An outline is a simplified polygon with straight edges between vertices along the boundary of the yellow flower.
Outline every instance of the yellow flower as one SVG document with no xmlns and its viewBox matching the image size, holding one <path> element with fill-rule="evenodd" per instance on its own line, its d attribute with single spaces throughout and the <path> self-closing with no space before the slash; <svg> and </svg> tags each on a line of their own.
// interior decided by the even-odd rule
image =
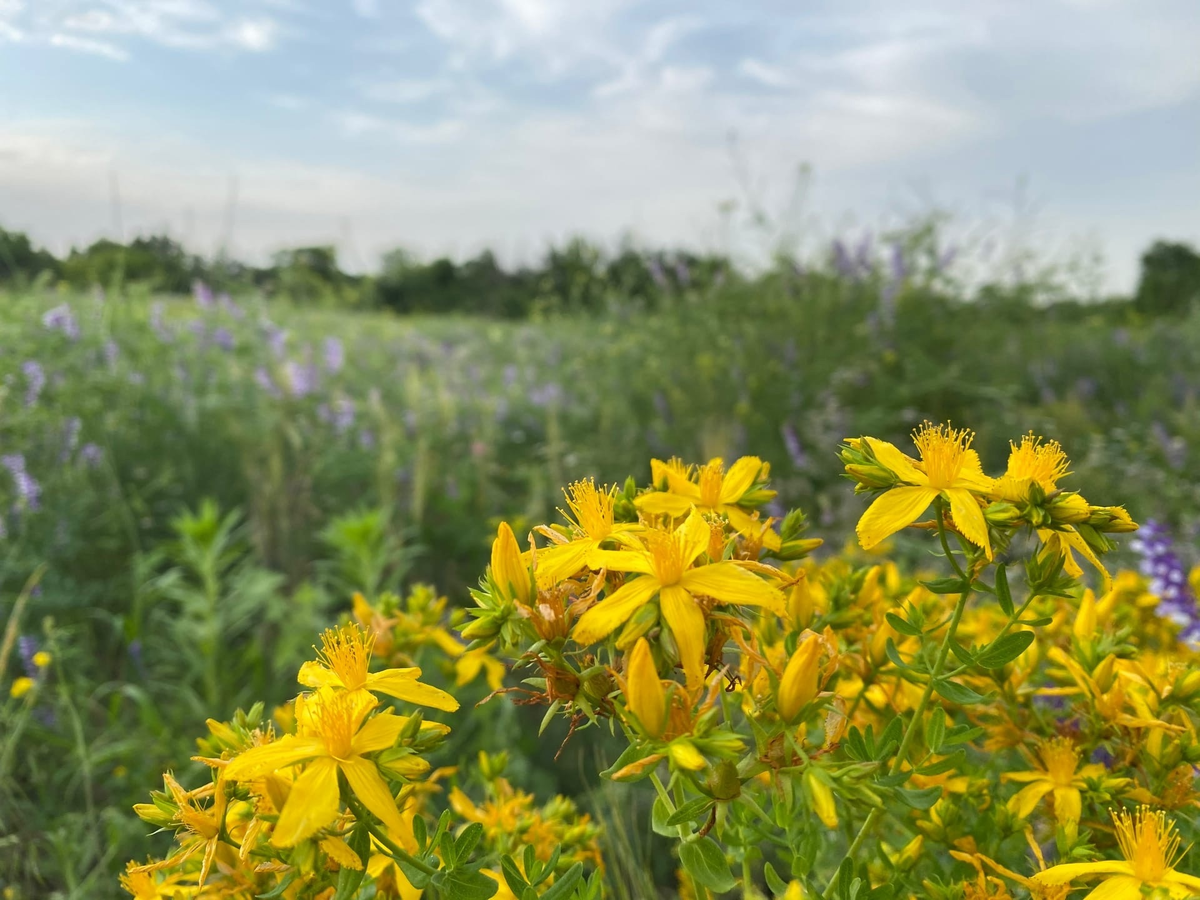
<svg viewBox="0 0 1200 900">
<path fill-rule="evenodd" d="M 816 696 L 818 688 L 819 662 L 821 647 L 819 639 L 810 633 L 807 638 L 801 641 L 784 670 L 780 680 L 777 701 L 777 710 L 786 723 L 794 720 L 803 707 L 812 701 Z"/>
<path fill-rule="evenodd" d="M 491 576 L 496 586 L 505 598 L 529 605 L 534 598 L 534 585 L 529 566 L 522 556 L 514 534 L 507 522 L 501 522 L 498 528 L 497 537 L 493 542 L 491 556 Z"/>
<path fill-rule="evenodd" d="M 418 681 L 422 670 L 417 667 L 387 669 L 376 673 L 368 672 L 375 637 L 368 634 L 354 623 L 335 629 L 328 629 L 322 635 L 322 648 L 318 653 L 318 661 L 306 661 L 298 673 L 298 682 L 311 688 L 334 687 L 352 691 L 363 689 L 389 695 L 408 702 L 453 712 L 459 708 L 459 702 L 446 692 Z"/>
<path fill-rule="evenodd" d="M 367 718 L 379 702 L 366 691 L 334 691 L 327 688 L 305 699 L 296 716 L 302 734 L 282 736 L 279 740 L 249 750 L 229 762 L 223 773 L 231 781 L 250 781 L 285 767 L 307 762 L 305 770 L 295 779 L 272 836 L 272 844 L 283 847 L 295 845 L 335 820 L 341 810 L 339 772 L 344 775 L 353 794 L 398 837 L 405 834 L 405 825 L 394 799 L 375 762 L 364 755 L 392 747 L 408 720 L 389 711 Z"/>
<path fill-rule="evenodd" d="M 983 474 L 977 454 L 969 448 L 974 435 L 970 431 L 953 429 L 948 425 L 933 425 L 927 422 L 912 437 L 922 459 L 919 463 L 906 456 L 890 443 L 869 437 L 863 438 L 879 462 L 892 471 L 903 484 L 886 491 L 875 500 L 860 519 L 857 529 L 861 547 L 869 549 L 916 521 L 936 498 L 941 496 L 948 500 L 954 524 L 968 540 L 984 549 L 989 559 L 992 555 L 986 522 L 978 502 L 972 492 L 988 492 L 993 481 Z"/>
<path fill-rule="evenodd" d="M 21 698 L 34 688 L 36 682 L 31 678 L 22 676 L 14 680 L 10 688 L 10 696 L 13 698 Z"/>
<path fill-rule="evenodd" d="M 177 837 L 182 847 L 175 854 L 163 861 L 140 866 L 131 866 L 127 871 L 132 875 L 147 873 L 176 866 L 203 850 L 201 865 L 197 878 L 197 886 L 203 887 L 222 842 L 221 835 L 225 822 L 227 803 L 224 773 L 218 772 L 214 783 L 192 791 L 186 791 L 170 773 L 164 774 L 164 782 L 177 809 L 174 816 L 174 822 L 184 827 Z M 198 797 L 212 794 L 213 803 L 205 809 L 194 802 Z M 154 809 L 154 804 L 136 804 L 133 810 L 140 815 L 147 808 Z"/>
<path fill-rule="evenodd" d="M 779 614 L 784 612 L 784 598 L 781 592 L 730 560 L 699 566 L 694 565 L 709 543 L 709 528 L 702 516 L 695 509 L 674 532 L 649 531 L 645 535 L 645 544 L 635 550 L 597 551 L 597 560 L 611 570 L 639 574 L 584 613 L 576 623 L 572 634 L 577 644 L 587 645 L 603 639 L 622 624 L 640 607 L 659 595 L 662 614 L 674 636 L 690 689 L 697 689 L 704 681 L 703 663 L 706 643 L 706 619 L 696 597 L 705 596 L 724 603 L 764 606 Z"/>
<path fill-rule="evenodd" d="M 43 650 L 35 653 L 32 657 L 32 661 L 35 667 L 40 669 L 48 666 L 52 660 L 51 654 Z"/>
<path fill-rule="evenodd" d="M 674 517 L 685 516 L 693 507 L 704 513 L 724 515 L 736 531 L 745 536 L 760 538 L 761 523 L 737 504 L 759 478 L 766 465 L 758 457 L 741 457 L 725 472 L 723 460 L 716 458 L 697 469 L 695 482 L 689 476 L 687 471 L 676 459 L 667 463 L 652 459 L 652 478 L 655 484 L 667 483 L 667 491 L 652 491 L 635 498 L 635 504 L 640 511 L 653 515 L 665 514 Z M 761 534 L 763 546 L 770 550 L 780 549 L 779 535 L 769 529 Z"/>
<path fill-rule="evenodd" d="M 1046 794 L 1053 794 L 1055 818 L 1062 823 L 1079 821 L 1082 808 L 1081 790 L 1085 785 L 1085 779 L 1103 774 L 1106 770 L 1103 765 L 1089 764 L 1079 768 L 1079 752 L 1069 738 L 1059 737 L 1043 742 L 1038 751 L 1042 765 L 1040 769 L 1018 772 L 1007 772 L 1002 775 L 1003 780 L 1027 784 L 1008 801 L 1009 810 L 1022 818 L 1027 818 Z"/>
<path fill-rule="evenodd" d="M 1046 886 L 1064 885 L 1080 877 L 1103 875 L 1103 881 L 1083 900 L 1140 900 L 1144 887 L 1163 888 L 1169 897 L 1193 897 L 1200 893 L 1200 878 L 1177 871 L 1173 867 L 1182 854 L 1179 837 L 1174 822 L 1168 821 L 1164 813 L 1141 806 L 1134 815 L 1125 810 L 1113 814 L 1115 829 L 1123 859 L 1057 865 L 1034 875 L 1032 879 L 1035 884 Z"/>
<path fill-rule="evenodd" d="M 474 681 L 482 671 L 490 689 L 495 692 L 503 688 L 503 680 L 507 670 L 505 664 L 489 653 L 490 645 L 462 653 L 454 662 L 457 686 L 462 687 Z"/>
<path fill-rule="evenodd" d="M 1112 586 L 1112 577 L 1097 555 L 1078 532 L 1069 524 L 1058 530 L 1038 529 L 1038 535 L 1043 544 L 1043 553 L 1061 556 L 1063 560 L 1063 570 L 1072 577 L 1078 579 L 1082 577 L 1083 571 L 1073 554 L 1077 553 L 1090 563 L 1101 575 L 1104 592 L 1110 591 Z"/>
<path fill-rule="evenodd" d="M 606 541 L 613 538 L 620 540 L 629 532 L 641 530 L 642 526 L 635 523 L 614 523 L 615 488 L 598 489 L 591 478 L 573 483 L 564 492 L 570 513 L 563 513 L 572 524 L 576 538 L 537 553 L 537 576 L 539 585 L 548 586 L 559 583 L 585 566 L 588 555 Z"/>
<path fill-rule="evenodd" d="M 1035 483 L 1047 495 L 1057 489 L 1057 481 L 1069 474 L 1069 460 L 1057 441 L 1042 442 L 1042 438 L 1029 434 L 1023 437 L 1020 446 L 1012 443 L 1006 473 L 994 481 L 989 496 L 1015 503 L 1028 502 L 1030 489 Z"/>
<path fill-rule="evenodd" d="M 626 698 L 629 710 L 633 713 L 649 736 L 656 739 L 662 737 L 666 722 L 666 696 L 647 642 L 644 638 L 639 638 L 629 656 L 627 673 Z"/>
</svg>

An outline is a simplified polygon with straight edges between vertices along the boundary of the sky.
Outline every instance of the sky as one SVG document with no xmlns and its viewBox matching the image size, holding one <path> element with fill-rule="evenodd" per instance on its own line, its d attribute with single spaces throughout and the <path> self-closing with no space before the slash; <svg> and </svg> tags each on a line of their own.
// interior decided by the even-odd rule
<svg viewBox="0 0 1200 900">
<path fill-rule="evenodd" d="M 505 260 L 529 261 L 566 236 L 721 251 L 749 260 L 782 248 L 813 256 L 836 235 L 860 241 L 937 210 L 951 215 L 950 237 L 972 252 L 1086 262 L 1099 289 L 1123 290 L 1134 284 L 1139 253 L 1155 238 L 1200 242 L 1200 7 L 1196 0 L 910 0 L 402 0 L 0 0 L 0 225 L 27 231 L 57 253 L 93 240 L 165 231 L 204 255 L 226 246 L 234 256 L 259 261 L 286 245 L 335 243 L 347 268 L 370 269 L 388 248 L 461 258 L 491 247 Z"/>
</svg>

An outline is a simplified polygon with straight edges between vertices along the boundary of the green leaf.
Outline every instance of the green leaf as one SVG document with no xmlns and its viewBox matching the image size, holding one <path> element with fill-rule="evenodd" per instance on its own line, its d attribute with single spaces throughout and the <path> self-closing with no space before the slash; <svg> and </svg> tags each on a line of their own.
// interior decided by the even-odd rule
<svg viewBox="0 0 1200 900">
<path fill-rule="evenodd" d="M 938 679 L 934 684 L 934 688 L 938 694 L 948 701 L 961 705 L 970 705 L 982 702 L 985 698 L 973 690 L 955 682 L 944 679 Z"/>
<path fill-rule="evenodd" d="M 468 860 L 483 834 L 483 827 L 481 823 L 473 822 L 464 829 L 455 842 L 454 850 L 456 858 L 461 861 Z"/>
<path fill-rule="evenodd" d="M 939 786 L 922 789 L 897 789 L 895 792 L 898 799 L 911 808 L 921 810 L 929 809 L 941 798 L 942 790 Z"/>
<path fill-rule="evenodd" d="M 695 820 L 705 813 L 714 805 L 715 801 L 705 797 L 700 797 L 689 801 L 680 806 L 666 820 L 666 826 L 675 826 Z"/>
<path fill-rule="evenodd" d="M 771 863 L 768 862 L 764 864 L 763 873 L 767 886 L 774 896 L 782 896 L 787 889 L 787 885 L 777 873 Z"/>
<path fill-rule="evenodd" d="M 274 900 L 283 896 L 294 880 L 296 876 L 294 872 L 289 872 L 276 887 L 265 893 L 256 895 L 259 900 Z"/>
<path fill-rule="evenodd" d="M 667 822 L 670 817 L 671 813 L 661 797 L 656 797 L 652 807 L 652 830 L 657 834 L 667 837 L 678 837 L 677 829 L 668 826 Z"/>
<path fill-rule="evenodd" d="M 366 873 L 363 869 L 355 870 L 348 867 L 342 867 L 339 872 L 333 900 L 350 900 L 357 895 L 360 886 Z"/>
<path fill-rule="evenodd" d="M 736 883 L 731 873 L 729 865 L 722 850 L 712 838 L 706 836 L 695 840 L 686 842 L 680 845 L 679 852 L 681 862 L 685 870 L 699 883 L 706 888 L 717 893 L 723 893 L 733 889 Z"/>
<path fill-rule="evenodd" d="M 518 896 L 529 886 L 512 856 L 506 853 L 501 859 L 501 872 L 508 886 L 513 893 Z"/>
<path fill-rule="evenodd" d="M 931 753 L 938 753 L 944 741 L 946 730 L 946 715 L 944 709 L 938 705 L 924 724 L 925 743 Z"/>
<path fill-rule="evenodd" d="M 885 646 L 885 651 L 887 656 L 892 663 L 902 670 L 906 670 L 911 667 L 902 659 L 896 646 L 892 638 L 888 636 Z"/>
<path fill-rule="evenodd" d="M 965 756 L 965 750 L 960 748 L 952 754 L 938 761 L 927 766 L 923 766 L 917 769 L 917 774 L 925 776 L 932 776 L 942 774 L 956 768 L 962 761 Z"/>
<path fill-rule="evenodd" d="M 899 633 L 910 636 L 921 636 L 923 632 L 904 618 L 891 612 L 886 612 L 885 617 L 889 624 Z"/>
<path fill-rule="evenodd" d="M 1012 616 L 1015 609 L 1008 581 L 1006 566 L 998 565 L 996 575 L 996 583 L 995 588 L 997 599 L 1002 610 L 1007 616 Z"/>
<path fill-rule="evenodd" d="M 984 733 L 984 729 L 963 724 L 955 726 L 947 731 L 946 737 L 943 743 L 947 746 L 971 741 L 980 736 Z"/>
<path fill-rule="evenodd" d="M 956 640 L 951 640 L 949 646 L 954 656 L 961 662 L 966 665 L 972 665 L 976 662 L 973 652 L 963 647 Z"/>
<path fill-rule="evenodd" d="M 552 887 L 541 896 L 541 900 L 566 900 L 574 890 L 581 879 L 583 874 L 583 866 L 582 862 L 578 862 L 563 875 L 558 878 Z"/>
<path fill-rule="evenodd" d="M 500 883 L 474 869 L 458 869 L 444 869 L 436 873 L 431 879 L 430 884 L 440 892 L 443 897 L 455 900 L 488 900 L 498 892 Z"/>
<path fill-rule="evenodd" d="M 963 580 L 955 576 L 950 576 L 920 583 L 933 593 L 940 594 L 946 594 L 963 593 L 966 587 Z"/>
<path fill-rule="evenodd" d="M 989 646 L 978 658 L 978 664 L 988 669 L 998 669 L 1020 656 L 1031 644 L 1035 638 L 1033 631 L 1022 631 L 1008 634 Z"/>
</svg>

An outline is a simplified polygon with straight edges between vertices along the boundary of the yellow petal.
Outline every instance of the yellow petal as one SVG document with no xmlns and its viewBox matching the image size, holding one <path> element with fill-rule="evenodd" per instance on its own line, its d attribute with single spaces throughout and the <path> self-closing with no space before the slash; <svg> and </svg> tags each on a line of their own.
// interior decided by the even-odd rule
<svg viewBox="0 0 1200 900">
<path fill-rule="evenodd" d="M 1143 896 L 1142 889 L 1143 883 L 1141 879 L 1131 876 L 1118 876 L 1106 879 L 1083 898 L 1083 900 L 1140 900 Z M 1179 896 L 1190 896 L 1189 892 Z"/>
<path fill-rule="evenodd" d="M 297 677 L 298 683 L 308 687 L 319 688 L 328 686 L 337 687 L 344 687 L 344 683 L 336 673 L 321 663 L 313 661 L 307 661 L 302 664 Z"/>
<path fill-rule="evenodd" d="M 705 758 L 691 742 L 684 738 L 674 740 L 669 746 L 668 750 L 671 761 L 678 767 L 691 771 L 699 771 L 707 765 Z"/>
<path fill-rule="evenodd" d="M 1082 812 L 1081 795 L 1078 789 L 1068 787 L 1066 788 L 1055 788 L 1053 793 L 1055 805 L 1055 816 L 1060 823 L 1073 822 L 1079 822 Z"/>
<path fill-rule="evenodd" d="M 711 533 L 711 529 L 701 514 L 694 509 L 682 525 L 674 532 L 674 539 L 678 541 L 681 548 L 681 556 L 685 568 L 691 564 L 699 555 L 707 549 Z"/>
<path fill-rule="evenodd" d="M 332 758 L 325 757 L 312 762 L 293 784 L 286 803 L 275 826 L 271 840 L 275 846 L 284 847 L 292 846 L 308 837 L 334 820 L 340 809 L 340 803 L 337 772 L 339 766 Z"/>
<path fill-rule="evenodd" d="M 739 459 L 733 464 L 723 478 L 719 496 L 721 504 L 736 504 L 754 482 L 762 468 L 762 460 L 757 457 L 747 456 Z"/>
<path fill-rule="evenodd" d="M 539 586 L 549 587 L 557 584 L 584 568 L 590 553 L 598 546 L 598 542 L 589 539 L 576 541 L 551 547 L 538 553 L 536 573 Z"/>
<path fill-rule="evenodd" d="M 887 538 L 916 521 L 938 495 L 938 490 L 928 487 L 912 486 L 893 488 L 880 495 L 865 512 L 858 522 L 856 530 L 863 549 L 871 549 Z"/>
<path fill-rule="evenodd" d="M 635 610 L 652 598 L 659 588 L 659 582 L 652 576 L 644 575 L 627 582 L 620 588 L 586 611 L 575 624 L 572 634 L 574 641 L 582 647 L 600 641 L 623 624 Z"/>
<path fill-rule="evenodd" d="M 352 739 L 352 748 L 355 753 L 363 754 L 390 748 L 394 745 L 409 719 L 405 717 L 394 715 L 389 711 L 385 711 L 366 721 Z"/>
<path fill-rule="evenodd" d="M 694 691 L 703 686 L 704 678 L 704 658 L 706 647 L 706 629 L 704 615 L 691 595 L 682 586 L 675 585 L 662 588 L 660 595 L 661 612 L 670 628 L 675 640 L 686 676 L 689 690 Z"/>
<path fill-rule="evenodd" d="M 607 569 L 611 571 L 647 574 L 654 574 L 651 556 L 644 551 L 636 550 L 613 551 L 609 550 L 594 550 L 588 554 L 587 565 L 594 569 Z"/>
<path fill-rule="evenodd" d="M 1015 794 L 1008 802 L 1008 809 L 1021 818 L 1028 818 L 1035 809 L 1043 797 L 1053 789 L 1053 783 L 1044 777 L 1032 782 Z"/>
<path fill-rule="evenodd" d="M 673 517 L 679 517 L 687 514 L 692 509 L 695 498 L 676 493 L 657 491 L 653 491 L 642 494 L 635 499 L 634 504 L 640 511 L 649 515 L 667 515 Z"/>
<path fill-rule="evenodd" d="M 927 485 L 927 476 L 917 468 L 916 461 L 905 455 L 891 443 L 871 437 L 864 437 L 866 442 L 878 461 L 886 468 L 893 472 L 900 480 L 915 485 Z"/>
<path fill-rule="evenodd" d="M 699 487 L 688 478 L 688 470 L 677 458 L 666 462 L 653 458 L 651 462 L 652 478 L 653 484 L 658 485 L 665 481 L 671 492 L 696 499 L 700 497 Z"/>
<path fill-rule="evenodd" d="M 1175 885 L 1180 885 L 1196 889 L 1197 893 L 1200 893 L 1200 877 L 1193 876 L 1188 874 L 1172 870 L 1170 870 L 1162 879 L 1164 883 Z"/>
<path fill-rule="evenodd" d="M 786 608 L 786 599 L 782 592 L 761 578 L 748 572 L 732 561 L 724 561 L 691 569 L 683 574 L 680 584 L 690 592 L 706 595 L 725 603 L 762 606 L 782 615 Z"/>
<path fill-rule="evenodd" d="M 1102 861 L 1060 864 L 1033 875 L 1032 879 L 1036 884 L 1051 886 L 1065 884 L 1080 876 L 1095 875 L 1133 875 L 1132 866 L 1127 861 L 1102 860 Z"/>
<path fill-rule="evenodd" d="M 627 683 L 626 697 L 629 709 L 635 714 L 645 731 L 654 739 L 662 736 L 666 720 L 666 696 L 646 638 L 639 638 L 630 654 L 626 675 Z"/>
<path fill-rule="evenodd" d="M 961 533 L 972 543 L 984 549 L 986 555 L 989 560 L 993 558 L 986 522 L 981 508 L 971 492 L 961 488 L 950 488 L 944 492 L 950 502 L 952 519 Z"/>
<path fill-rule="evenodd" d="M 406 668 L 402 669 L 390 669 L 368 675 L 363 687 L 369 690 L 386 694 L 408 702 L 452 712 L 459 708 L 459 703 L 453 696 L 435 687 L 423 683 L 417 680 L 422 671 L 418 668 Z"/>
<path fill-rule="evenodd" d="M 357 853 L 340 837 L 330 836 L 320 842 L 321 849 L 341 867 L 359 871 L 363 870 L 363 864 Z"/>
<path fill-rule="evenodd" d="M 1074 529 L 1069 526 L 1064 530 L 1058 533 L 1061 541 L 1064 545 L 1077 552 L 1087 560 L 1101 574 L 1103 585 L 1103 592 L 1106 593 L 1112 589 L 1112 578 L 1106 568 L 1084 539 Z"/>
<path fill-rule="evenodd" d="M 286 735 L 268 744 L 250 749 L 233 759 L 224 769 L 224 774 L 227 779 L 233 781 L 241 781 L 252 780 L 273 771 L 319 756 L 326 755 L 326 747 L 320 739 L 308 737 L 303 738 L 292 735 Z"/>
<path fill-rule="evenodd" d="M 345 775 L 351 789 L 369 811 L 382 821 L 389 831 L 396 835 L 402 834 L 405 830 L 405 826 L 390 790 L 380 775 L 377 766 L 372 762 L 361 757 L 352 757 L 351 759 L 339 761 L 338 766 Z"/>
</svg>

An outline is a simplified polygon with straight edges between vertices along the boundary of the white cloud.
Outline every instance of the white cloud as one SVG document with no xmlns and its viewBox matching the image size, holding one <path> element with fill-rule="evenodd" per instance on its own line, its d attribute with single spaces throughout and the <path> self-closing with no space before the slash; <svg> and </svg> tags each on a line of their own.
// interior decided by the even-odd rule
<svg viewBox="0 0 1200 900">
<path fill-rule="evenodd" d="M 16 43 L 24 40 L 25 36 L 24 32 L 12 25 L 6 22 L 0 21 L 0 41 L 4 41 Z"/>
<path fill-rule="evenodd" d="M 786 88 L 793 85 L 792 78 L 781 69 L 767 64 L 757 59 L 751 58 L 743 58 L 738 65 L 738 72 L 768 87 L 777 88 Z"/>
<path fill-rule="evenodd" d="M 263 17 L 255 19 L 244 19 L 231 24 L 226 32 L 229 40 L 235 45 L 247 50 L 258 52 L 270 50 L 275 44 L 279 29 L 277 23 L 272 19 Z"/>
<path fill-rule="evenodd" d="M 105 57 L 113 61 L 124 62 L 129 59 L 129 55 L 126 51 L 115 45 L 108 42 L 60 33 L 50 35 L 49 42 L 52 46 Z"/>
<path fill-rule="evenodd" d="M 375 18 L 379 16 L 380 12 L 379 0 L 352 0 L 352 6 L 357 15 L 364 18 Z"/>
<path fill-rule="evenodd" d="M 452 89 L 452 83 L 445 79 L 429 79 L 427 80 L 397 80 L 376 82 L 364 86 L 362 92 L 366 98 L 383 103 L 410 104 L 426 100 L 438 95 L 444 95 Z"/>
</svg>

